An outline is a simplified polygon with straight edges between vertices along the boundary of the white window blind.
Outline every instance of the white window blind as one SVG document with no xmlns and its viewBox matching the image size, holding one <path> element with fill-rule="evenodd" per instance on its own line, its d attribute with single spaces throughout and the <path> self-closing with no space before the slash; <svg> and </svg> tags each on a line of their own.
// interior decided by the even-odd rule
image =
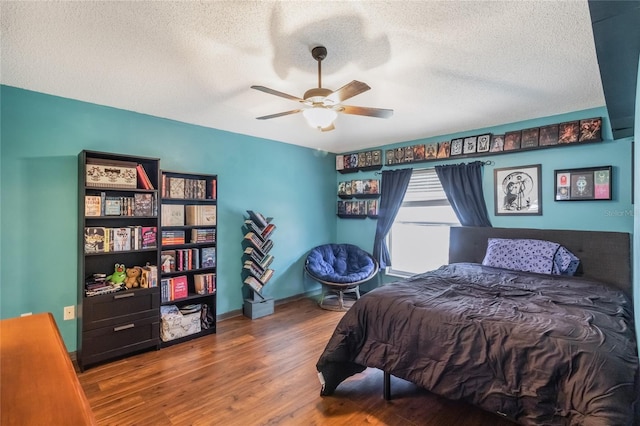
<svg viewBox="0 0 640 426">
<path fill-rule="evenodd" d="M 429 169 L 420 169 L 412 171 L 412 175 L 403 200 L 403 206 L 407 206 L 414 205 L 418 202 L 448 200 L 436 173 L 435 169 L 431 168 Z"/>
</svg>

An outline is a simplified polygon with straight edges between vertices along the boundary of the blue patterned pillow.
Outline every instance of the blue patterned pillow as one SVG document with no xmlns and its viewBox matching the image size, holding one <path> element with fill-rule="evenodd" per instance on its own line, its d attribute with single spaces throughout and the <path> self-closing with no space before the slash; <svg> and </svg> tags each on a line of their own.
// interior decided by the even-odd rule
<svg viewBox="0 0 640 426">
<path fill-rule="evenodd" d="M 531 239 L 509 239 L 489 238 L 483 265 L 513 270 L 546 274 L 567 275 L 573 275 L 578 268 L 579 260 L 568 250 L 559 244 L 554 242 Z"/>
<path fill-rule="evenodd" d="M 576 272 L 580 263 L 580 259 L 563 246 L 560 246 L 554 257 L 554 262 L 553 269 L 552 273 L 558 275 L 566 275 L 573 276 Z"/>
</svg>

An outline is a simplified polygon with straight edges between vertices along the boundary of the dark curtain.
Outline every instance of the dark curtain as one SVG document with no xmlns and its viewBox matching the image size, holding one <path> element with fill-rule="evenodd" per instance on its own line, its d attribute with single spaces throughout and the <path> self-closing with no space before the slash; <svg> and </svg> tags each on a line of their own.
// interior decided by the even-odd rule
<svg viewBox="0 0 640 426">
<path fill-rule="evenodd" d="M 389 254 L 385 239 L 394 221 L 402 202 L 412 174 L 412 169 L 391 170 L 386 170 L 382 172 L 381 187 L 381 194 L 377 224 L 373 250 L 373 256 L 379 263 L 380 268 L 391 266 Z"/>
<path fill-rule="evenodd" d="M 467 164 L 463 163 L 450 165 L 435 166 L 436 172 L 448 199 L 461 224 L 465 226 L 491 227 L 491 223 L 489 219 L 482 188 L 482 162 L 477 161 Z"/>
</svg>

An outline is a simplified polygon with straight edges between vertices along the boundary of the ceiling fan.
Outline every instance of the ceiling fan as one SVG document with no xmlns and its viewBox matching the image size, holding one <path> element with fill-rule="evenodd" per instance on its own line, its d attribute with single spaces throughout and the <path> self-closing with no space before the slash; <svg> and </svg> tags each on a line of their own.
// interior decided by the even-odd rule
<svg viewBox="0 0 640 426">
<path fill-rule="evenodd" d="M 257 119 L 264 120 L 298 113 L 302 112 L 309 125 L 322 131 L 329 131 L 335 128 L 333 122 L 339 113 L 358 115 L 381 118 L 390 118 L 393 114 L 393 109 L 385 109 L 345 105 L 342 102 L 370 89 L 368 85 L 362 82 L 354 80 L 335 91 L 321 87 L 321 61 L 327 57 L 327 49 L 323 46 L 315 46 L 311 52 L 313 57 L 318 63 L 318 87 L 306 91 L 302 98 L 294 96 L 262 86 L 251 86 L 251 88 L 298 102 L 306 107 L 279 113 L 257 117 Z"/>
</svg>

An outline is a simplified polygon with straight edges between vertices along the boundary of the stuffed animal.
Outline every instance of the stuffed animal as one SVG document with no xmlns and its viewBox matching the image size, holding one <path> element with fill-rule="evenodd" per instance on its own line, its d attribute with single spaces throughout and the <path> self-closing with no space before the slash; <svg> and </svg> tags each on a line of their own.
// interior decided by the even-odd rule
<svg viewBox="0 0 640 426">
<path fill-rule="evenodd" d="M 131 268 L 126 268 L 126 273 L 125 286 L 129 289 L 135 287 L 140 287 L 140 278 L 142 274 L 142 268 L 138 266 L 135 266 Z"/>
<path fill-rule="evenodd" d="M 124 282 L 126 278 L 125 269 L 126 269 L 124 264 L 121 264 L 115 263 L 114 273 L 106 277 L 106 280 L 112 283 L 116 284 L 120 284 Z"/>
</svg>

